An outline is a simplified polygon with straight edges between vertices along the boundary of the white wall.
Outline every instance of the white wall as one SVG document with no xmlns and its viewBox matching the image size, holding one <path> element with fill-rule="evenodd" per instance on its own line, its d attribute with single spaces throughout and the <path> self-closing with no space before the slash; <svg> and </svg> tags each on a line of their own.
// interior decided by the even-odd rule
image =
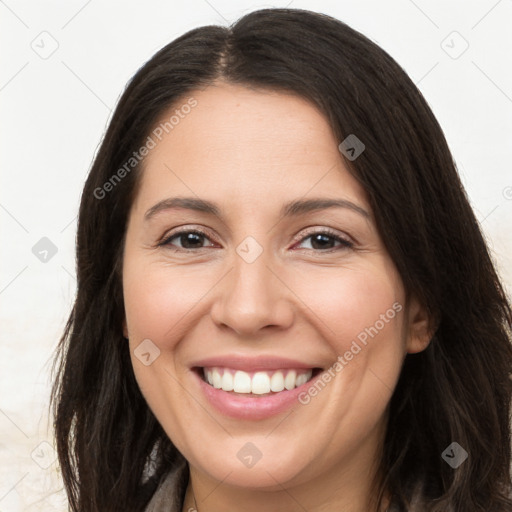
<svg viewBox="0 0 512 512">
<path fill-rule="evenodd" d="M 0 69 L 1 160 L 0 219 L 2 238 L 0 273 L 1 340 L 0 354 L 0 511 L 61 511 L 65 508 L 47 422 L 50 359 L 71 306 L 75 290 L 74 267 L 74 242 L 79 193 L 109 116 L 127 80 L 156 50 L 190 28 L 208 24 L 227 24 L 249 11 L 270 6 L 306 8 L 333 15 L 372 38 L 404 67 L 427 99 L 444 130 L 473 205 L 493 249 L 497 265 L 509 292 L 512 288 L 512 238 L 509 225 L 512 217 L 512 61 L 511 0 L 433 1 L 420 0 L 286 1 L 265 4 L 245 0 L 115 1 L 81 0 L 63 1 L 7 0 L 0 2 L 0 40 L 3 51 Z M 58 251 L 44 263 L 31 250 L 42 237 L 48 237 Z M 453 59 L 466 46 L 460 36 L 470 45 L 464 53 Z"/>
</svg>

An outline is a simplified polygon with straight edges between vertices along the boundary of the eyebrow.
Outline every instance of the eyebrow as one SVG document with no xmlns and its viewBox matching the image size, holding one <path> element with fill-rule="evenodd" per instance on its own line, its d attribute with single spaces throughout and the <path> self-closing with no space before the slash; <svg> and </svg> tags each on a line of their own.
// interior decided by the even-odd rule
<svg viewBox="0 0 512 512">
<path fill-rule="evenodd" d="M 314 198 L 312 199 L 291 201 L 283 206 L 280 213 L 280 217 L 290 217 L 299 216 L 310 212 L 333 208 L 344 208 L 349 209 L 369 219 L 370 215 L 364 208 L 346 199 Z M 176 197 L 165 199 L 159 202 L 146 211 L 144 218 L 145 222 L 149 220 L 161 211 L 178 208 L 187 209 L 217 216 L 221 219 L 223 219 L 220 208 L 214 203 L 210 201 L 193 197 Z"/>
</svg>

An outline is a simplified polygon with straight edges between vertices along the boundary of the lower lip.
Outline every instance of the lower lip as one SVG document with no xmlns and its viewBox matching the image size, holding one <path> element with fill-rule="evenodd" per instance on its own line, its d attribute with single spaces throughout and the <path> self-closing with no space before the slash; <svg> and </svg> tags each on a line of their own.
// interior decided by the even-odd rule
<svg viewBox="0 0 512 512">
<path fill-rule="evenodd" d="M 271 395 L 258 397 L 240 396 L 234 393 L 215 388 L 204 381 L 197 372 L 193 371 L 201 389 L 207 399 L 221 414 L 239 419 L 256 420 L 264 419 L 286 411 L 291 408 L 294 404 L 300 405 L 298 398 L 299 394 L 310 387 L 317 376 L 302 385 L 291 390 L 285 390 Z"/>
</svg>

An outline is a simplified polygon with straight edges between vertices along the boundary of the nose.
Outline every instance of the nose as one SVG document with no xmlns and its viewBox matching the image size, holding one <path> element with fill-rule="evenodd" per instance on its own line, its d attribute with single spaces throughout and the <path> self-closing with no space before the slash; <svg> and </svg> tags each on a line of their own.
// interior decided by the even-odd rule
<svg viewBox="0 0 512 512">
<path fill-rule="evenodd" d="M 263 328 L 286 329 L 292 324 L 294 315 L 293 306 L 293 294 L 286 285 L 282 278 L 278 277 L 279 273 L 272 269 L 269 260 L 265 255 L 265 250 L 255 261 L 248 263 L 235 252 L 233 269 L 219 283 L 216 299 L 212 306 L 211 315 L 214 322 L 221 328 L 230 328 L 239 335 L 244 337 L 261 336 Z"/>
</svg>

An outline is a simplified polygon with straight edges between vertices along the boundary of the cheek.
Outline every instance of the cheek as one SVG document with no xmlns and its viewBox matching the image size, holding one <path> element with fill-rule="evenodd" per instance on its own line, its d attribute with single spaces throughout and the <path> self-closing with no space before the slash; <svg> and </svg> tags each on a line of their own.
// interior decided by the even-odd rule
<svg viewBox="0 0 512 512">
<path fill-rule="evenodd" d="M 333 357 L 330 375 L 324 375 L 336 397 L 328 414 L 333 417 L 350 416 L 354 422 L 365 422 L 365 429 L 378 420 L 386 405 L 396 384 L 405 352 L 405 342 L 403 338 L 403 290 L 397 274 L 391 266 L 381 261 L 379 265 L 369 265 L 364 268 L 348 267 L 337 269 L 324 269 L 314 277 L 305 273 L 296 280 L 294 286 L 301 287 L 298 295 L 308 298 L 304 301 L 314 314 L 310 314 L 311 319 L 318 318 L 315 322 L 324 342 L 329 344 Z M 358 403 L 359 413 L 352 417 L 347 410 Z"/>
<path fill-rule="evenodd" d="M 130 338 L 139 339 L 149 338 L 166 350 L 171 349 L 187 331 L 190 327 L 189 323 L 194 315 L 194 310 L 208 291 L 214 286 L 215 282 L 211 274 L 206 271 L 193 271 L 189 268 L 164 266 L 161 262 L 155 263 L 139 262 L 135 261 L 125 263 L 123 281 L 126 318 Z"/>
<path fill-rule="evenodd" d="M 183 424 L 193 420 L 193 410 L 184 406 L 182 388 L 179 383 L 183 379 L 185 370 L 179 363 L 179 341 L 194 329 L 195 315 L 201 299 L 214 283 L 209 284 L 211 277 L 205 272 L 201 274 L 184 269 L 167 267 L 161 261 L 157 263 L 132 257 L 126 260 L 123 269 L 123 285 L 126 321 L 129 336 L 130 354 L 134 373 L 141 392 L 150 408 L 170 435 L 179 442 L 185 436 Z M 145 351 L 151 354 L 151 363 L 147 365 L 138 357 L 138 347 L 150 340 L 159 350 L 157 357 L 153 359 L 153 345 L 146 345 Z M 172 413 L 177 410 L 181 411 L 179 415 Z"/>
<path fill-rule="evenodd" d="M 160 402 L 165 399 L 165 389 L 172 389 L 176 386 L 175 379 L 182 377 L 183 368 L 178 365 L 180 340 L 188 335 L 194 328 L 194 319 L 202 298 L 213 283 L 209 285 L 211 275 L 195 273 L 183 268 L 172 268 L 161 262 L 151 262 L 133 256 L 125 260 L 123 271 L 123 287 L 126 321 L 133 369 L 140 388 L 148 403 L 153 410 L 160 408 Z M 138 356 L 150 352 L 150 364 L 146 365 Z"/>
<path fill-rule="evenodd" d="M 379 335 L 383 338 L 392 338 L 400 343 L 400 312 L 403 308 L 403 294 L 401 284 L 394 270 L 383 264 L 358 268 L 354 266 L 336 269 L 330 268 L 298 275 L 294 279 L 293 285 L 309 310 L 321 321 L 316 323 L 339 355 L 350 349 L 352 340 L 358 340 L 362 343 Z"/>
</svg>

